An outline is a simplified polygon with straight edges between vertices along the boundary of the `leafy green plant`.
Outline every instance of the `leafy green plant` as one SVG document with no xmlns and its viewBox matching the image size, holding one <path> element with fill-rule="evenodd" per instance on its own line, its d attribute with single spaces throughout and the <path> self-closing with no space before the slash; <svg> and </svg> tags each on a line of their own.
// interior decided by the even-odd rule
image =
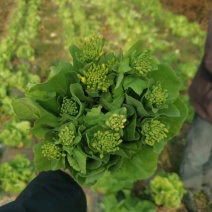
<svg viewBox="0 0 212 212">
<path fill-rule="evenodd" d="M 0 47 L 0 54 L 2 55 L 0 59 L 0 66 L 1 70 L 0 77 L 0 115 L 5 116 L 7 121 L 2 121 L 2 125 L 0 127 L 0 138 L 6 145 L 19 147 L 25 145 L 29 145 L 32 136 L 27 133 L 28 132 L 26 128 L 29 128 L 30 122 L 22 122 L 18 123 L 19 120 L 14 116 L 14 112 L 11 105 L 12 99 L 13 97 L 22 96 L 22 91 L 26 91 L 26 86 L 29 82 L 34 83 L 39 83 L 40 79 L 37 75 L 30 73 L 33 59 L 35 53 L 30 42 L 37 34 L 38 29 L 39 25 L 39 17 L 37 13 L 39 2 L 39 0 L 26 1 L 24 0 L 18 0 L 15 9 L 8 26 L 7 31 L 7 35 L 1 40 Z"/>
<path fill-rule="evenodd" d="M 1 141 L 7 146 L 16 147 L 20 147 L 27 146 L 31 145 L 32 141 L 32 136 L 33 135 L 29 134 L 30 124 L 30 122 L 26 121 L 19 122 L 15 122 L 15 120 L 11 121 L 13 122 L 9 121 L 4 124 L 4 128 L 1 130 L 0 135 L 0 141 Z"/>
<path fill-rule="evenodd" d="M 140 211 L 138 212 L 156 212 L 156 206 L 151 202 L 146 200 L 142 200 L 132 195 L 130 190 L 122 190 L 114 194 L 111 194 L 105 195 L 103 201 L 100 206 L 101 206 L 102 210 L 106 212 L 127 212 L 131 211 L 131 212 L 135 211 L 134 212 Z"/>
<path fill-rule="evenodd" d="M 180 82 L 173 71 L 169 66 L 161 64 L 150 54 L 143 56 L 144 52 L 141 41 L 136 42 L 124 56 L 121 50 L 119 54 L 103 51 L 104 38 L 95 36 L 85 40 L 81 48 L 74 45 L 70 47 L 73 63 L 62 62 L 56 67 L 52 68 L 53 73 L 46 82 L 32 86 L 26 94 L 26 98 L 13 100 L 13 106 L 16 113 L 21 118 L 35 121 L 31 132 L 44 140 L 34 147 L 36 169 L 43 170 L 69 169 L 72 176 L 82 185 L 93 185 L 107 170 L 122 176 L 129 164 L 133 172 L 126 177 L 132 181 L 150 176 L 156 168 L 158 155 L 167 141 L 177 134 L 186 116 L 186 109 L 179 97 L 179 90 Z M 153 84 L 159 83 L 166 93 L 162 101 L 156 98 L 156 103 L 148 103 L 147 95 L 151 93 Z M 147 171 L 143 165 L 140 170 L 136 168 L 140 163 L 146 163 Z M 162 126 L 164 134 L 158 138 Z M 154 137 L 155 142 L 145 142 Z M 145 125 L 149 122 L 153 123 L 151 127 Z M 162 89 L 160 95 L 164 95 Z M 155 98 L 153 93 L 151 98 Z M 151 160 L 146 159 L 151 156 Z"/>
<path fill-rule="evenodd" d="M 176 173 L 159 173 L 151 180 L 150 185 L 150 191 L 156 205 L 164 205 L 171 208 L 179 207 L 181 203 L 181 201 L 186 191 L 185 190 L 182 182 Z"/>
<path fill-rule="evenodd" d="M 1 164 L 0 165 L 0 188 L 6 192 L 14 193 L 18 193 L 22 191 L 26 186 L 35 176 L 34 170 L 29 160 L 25 155 L 19 154 L 17 155 L 16 155 L 15 159 L 9 162 L 5 162 Z"/>
</svg>

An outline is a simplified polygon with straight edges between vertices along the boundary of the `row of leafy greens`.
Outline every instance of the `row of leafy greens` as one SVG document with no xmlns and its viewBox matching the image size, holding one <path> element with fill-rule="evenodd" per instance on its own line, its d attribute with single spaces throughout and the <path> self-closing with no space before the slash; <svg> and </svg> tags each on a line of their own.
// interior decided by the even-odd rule
<svg viewBox="0 0 212 212">
<path fill-rule="evenodd" d="M 72 62 L 61 61 L 58 65 L 51 68 L 51 72 L 46 82 L 30 86 L 24 98 L 14 100 L 13 105 L 16 115 L 25 120 L 32 120 L 34 124 L 31 132 L 43 141 L 34 146 L 35 162 L 35 168 L 40 171 L 63 169 L 68 169 L 75 180 L 83 186 L 91 186 L 107 171 L 123 180 L 133 181 L 146 178 L 153 174 L 157 165 L 157 158 L 167 141 L 178 133 L 187 114 L 186 108 L 179 97 L 180 82 L 175 73 L 168 65 L 162 64 L 148 50 L 143 48 L 141 40 L 137 41 L 125 54 L 120 50 L 119 54 L 112 52 L 103 52 L 105 40 L 102 36 L 94 36 L 85 39 L 81 47 L 74 45 L 70 46 L 70 53 L 72 57 Z"/>
</svg>

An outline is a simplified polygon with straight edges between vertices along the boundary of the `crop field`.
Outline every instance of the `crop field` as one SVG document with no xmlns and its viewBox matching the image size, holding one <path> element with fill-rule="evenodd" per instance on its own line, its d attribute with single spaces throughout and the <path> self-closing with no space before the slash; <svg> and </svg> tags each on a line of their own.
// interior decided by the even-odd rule
<svg viewBox="0 0 212 212">
<path fill-rule="evenodd" d="M 29 129 L 34 125 L 33 121 L 22 119 L 16 115 L 12 106 L 17 98 L 21 98 L 30 93 L 30 89 L 33 85 L 44 82 L 49 79 L 49 75 L 54 68 L 61 61 L 73 62 L 74 58 L 69 48 L 73 44 L 77 46 L 81 46 L 85 38 L 96 35 L 103 36 L 105 40 L 104 52 L 114 51 L 118 55 L 121 48 L 125 55 L 127 51 L 138 39 L 142 41 L 143 48 L 147 50 L 163 64 L 168 65 L 179 79 L 179 94 L 184 104 L 189 109 L 184 122 L 178 133 L 168 141 L 159 155 L 155 175 L 162 170 L 166 173 L 165 177 L 173 188 L 180 180 L 178 176 L 182 155 L 185 145 L 185 137 L 194 116 L 194 110 L 190 104 L 187 91 L 203 55 L 209 11 L 212 7 L 211 1 L 190 0 L 186 1 L 176 0 L 109 0 L 101 1 L 87 0 L 0 0 L 0 138 L 0 206 L 14 199 L 38 173 L 34 167 L 34 161 L 33 146 L 42 140 L 33 135 Z M 151 178 L 137 180 L 132 183 L 125 183 L 115 186 L 118 182 L 116 178 L 112 178 L 106 173 L 102 179 L 92 187 L 84 188 L 88 204 L 88 212 L 123 212 L 127 211 L 164 212 L 187 212 L 182 200 L 184 190 L 183 186 L 179 188 L 176 204 L 172 204 L 168 201 L 162 202 L 155 200 L 149 189 L 155 186 Z M 196 199 L 201 212 L 212 211 L 204 194 L 200 194 Z M 174 180 L 170 180 L 173 175 Z M 171 192 L 170 187 L 167 192 Z"/>
</svg>

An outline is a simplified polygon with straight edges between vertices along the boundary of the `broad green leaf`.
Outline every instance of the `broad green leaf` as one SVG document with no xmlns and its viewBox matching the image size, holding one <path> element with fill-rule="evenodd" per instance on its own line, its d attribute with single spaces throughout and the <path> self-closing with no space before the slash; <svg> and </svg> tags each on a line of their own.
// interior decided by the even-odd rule
<svg viewBox="0 0 212 212">
<path fill-rule="evenodd" d="M 107 170 L 111 172 L 115 172 L 115 171 L 119 170 L 122 165 L 123 161 L 123 158 L 119 158 L 119 160 L 114 164 L 108 167 L 107 166 Z"/>
<path fill-rule="evenodd" d="M 173 104 L 178 108 L 180 112 L 180 116 L 178 117 L 165 117 L 167 116 L 160 117 L 160 120 L 165 123 L 168 123 L 169 125 L 169 129 L 168 138 L 166 139 L 170 139 L 177 135 L 181 128 L 184 121 L 186 120 L 187 116 L 187 108 L 186 106 L 180 98 L 177 98 L 177 99 Z"/>
<path fill-rule="evenodd" d="M 156 142 L 154 146 L 153 147 L 153 151 L 156 153 L 161 153 L 163 151 L 164 147 L 167 142 L 167 139 L 159 142 Z"/>
<path fill-rule="evenodd" d="M 57 102 L 57 98 L 56 93 L 51 93 L 51 96 L 50 96 L 43 100 L 37 100 L 37 101 L 39 104 L 41 106 L 48 111 L 54 114 L 58 114 L 59 112 L 59 106 Z"/>
<path fill-rule="evenodd" d="M 122 86 L 117 87 L 119 88 L 113 90 L 113 93 L 112 97 L 108 98 L 108 94 L 106 93 L 101 95 L 100 100 L 101 103 L 106 110 L 110 111 L 120 108 L 124 100 L 124 94 Z"/>
<path fill-rule="evenodd" d="M 93 108 L 88 112 L 87 113 L 85 117 L 84 116 L 84 121 L 87 126 L 91 126 L 97 124 L 98 124 L 101 119 L 101 115 L 103 115 L 103 113 L 101 111 L 102 107 L 100 106 L 96 108 Z"/>
<path fill-rule="evenodd" d="M 85 94 L 81 85 L 82 84 L 76 83 L 72 84 L 70 86 L 70 91 L 72 95 L 72 97 L 75 97 L 81 101 L 90 102 L 94 101 L 91 99 L 93 98 L 90 98 L 86 96 L 85 95 Z"/>
<path fill-rule="evenodd" d="M 51 161 L 51 170 L 58 170 L 64 168 L 62 163 L 62 159 L 58 159 L 56 160 L 57 159 Z"/>
<path fill-rule="evenodd" d="M 38 84 L 30 88 L 28 93 L 38 90 L 49 92 L 56 92 L 57 94 L 61 94 L 65 95 L 69 92 L 69 88 L 70 84 L 79 82 L 79 79 L 76 73 L 76 72 L 73 71 L 73 67 L 68 65 L 62 65 L 60 71 L 58 72 L 53 76 L 45 82 L 43 83 Z"/>
<path fill-rule="evenodd" d="M 69 164 L 74 170 L 79 171 L 80 171 L 80 169 L 79 164 L 78 164 L 76 159 L 72 156 L 71 155 L 67 155 L 67 159 Z"/>
<path fill-rule="evenodd" d="M 78 148 L 74 148 L 73 151 L 73 159 L 74 157 L 80 169 L 80 172 L 84 173 L 85 175 L 86 171 L 86 156 L 82 151 L 82 149 Z"/>
<path fill-rule="evenodd" d="M 36 119 L 40 116 L 38 106 L 34 102 L 27 98 L 21 98 L 19 99 L 13 99 L 12 101 L 12 105 L 15 112 L 19 118 L 27 120 L 31 120 Z"/>
<path fill-rule="evenodd" d="M 117 192 L 122 189 L 125 188 L 131 189 L 133 185 L 134 182 L 130 182 L 126 179 L 125 181 L 121 181 L 113 176 L 113 174 L 111 174 L 111 172 L 106 171 L 102 177 L 97 180 L 97 183 L 92 187 L 96 190 L 102 192 L 100 193 L 108 194 L 112 193 Z"/>
<path fill-rule="evenodd" d="M 102 162 L 97 160 L 87 160 L 86 166 L 88 170 L 93 170 L 99 168 L 102 164 Z"/>
<path fill-rule="evenodd" d="M 87 175 L 85 180 L 85 184 L 91 183 L 95 183 L 96 181 L 97 180 L 103 175 L 105 171 L 105 167 L 100 167 L 100 168 L 90 171 Z"/>
<path fill-rule="evenodd" d="M 116 164 L 117 164 L 117 163 L 120 159 L 120 157 L 115 155 L 111 155 L 110 157 L 110 161 L 109 162 L 106 166 L 107 171 L 111 166 L 112 166 Z"/>
<path fill-rule="evenodd" d="M 121 167 L 118 171 L 113 173 L 112 175 L 121 181 L 123 181 L 127 180 L 130 182 L 134 182 L 137 180 L 146 179 L 148 178 L 156 171 L 157 165 L 158 154 L 153 152 L 153 151 L 152 147 L 146 146 L 144 146 L 143 149 L 142 149 L 130 159 L 124 159 Z"/>
<path fill-rule="evenodd" d="M 156 112 L 160 115 L 163 115 L 173 117 L 178 117 L 180 116 L 180 112 L 178 108 L 172 103 L 173 104 L 168 104 L 168 106 L 169 107 L 158 110 L 158 112 Z"/>
<path fill-rule="evenodd" d="M 100 168 L 93 170 L 88 173 L 86 173 L 86 175 L 70 169 L 71 174 L 76 181 L 81 185 L 84 187 L 89 187 L 95 184 L 98 179 L 103 175 L 105 171 L 105 167 L 101 166 Z"/>
<path fill-rule="evenodd" d="M 141 39 L 137 41 L 132 46 L 126 53 L 125 55 L 125 59 L 126 57 L 130 57 L 133 52 L 135 52 L 139 54 L 140 53 L 143 51 L 143 42 Z"/>
<path fill-rule="evenodd" d="M 34 145 L 33 149 L 34 157 L 34 161 L 35 169 L 38 171 L 46 171 L 51 170 L 51 161 L 44 157 L 42 153 L 42 149 L 41 148 L 43 144 L 43 142 L 41 142 L 39 143 L 35 145 Z"/>
<path fill-rule="evenodd" d="M 143 104 L 139 101 L 129 95 L 125 94 L 126 98 L 126 103 L 134 107 L 136 112 L 139 114 L 137 115 L 143 116 L 147 116 L 149 115 L 145 109 L 144 108 Z"/>
<path fill-rule="evenodd" d="M 138 78 L 130 76 L 126 76 L 124 79 L 123 84 L 124 89 L 127 90 L 129 88 L 130 88 L 136 92 L 134 93 L 138 93 L 136 94 L 141 95 L 144 89 L 148 87 L 148 82 L 141 79 L 137 77 Z"/>
<path fill-rule="evenodd" d="M 124 78 L 124 73 L 119 73 L 119 74 L 116 81 L 116 85 L 115 89 L 117 89 L 121 84 Z"/>
<path fill-rule="evenodd" d="M 132 69 L 129 65 L 129 58 L 126 58 L 120 62 L 118 72 L 120 73 L 124 73 L 128 72 Z"/>
<path fill-rule="evenodd" d="M 138 140 L 139 139 L 139 135 L 137 131 L 136 132 L 136 127 L 137 117 L 136 113 L 135 113 L 132 118 L 128 119 L 129 120 L 129 124 L 124 128 L 124 135 L 123 139 L 126 141 Z"/>
<path fill-rule="evenodd" d="M 47 132 L 51 130 L 51 129 L 59 126 L 58 118 L 52 114 L 47 111 L 43 109 L 41 110 L 40 111 L 40 118 L 35 121 L 34 126 L 31 130 L 31 131 L 35 136 L 39 138 L 43 138 Z"/>
<path fill-rule="evenodd" d="M 81 50 L 75 45 L 71 45 L 69 49 L 69 51 L 72 57 L 73 61 L 73 66 L 75 70 L 79 70 L 80 66 L 80 63 L 77 58 L 77 55 L 80 55 Z"/>
</svg>

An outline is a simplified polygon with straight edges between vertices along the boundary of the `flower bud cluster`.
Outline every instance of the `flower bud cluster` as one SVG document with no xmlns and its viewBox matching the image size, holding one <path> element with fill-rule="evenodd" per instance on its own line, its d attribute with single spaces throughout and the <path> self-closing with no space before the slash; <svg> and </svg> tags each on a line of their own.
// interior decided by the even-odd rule
<svg viewBox="0 0 212 212">
<path fill-rule="evenodd" d="M 104 153 L 109 153 L 114 152 L 118 150 L 120 150 L 119 149 L 118 145 L 123 141 L 120 138 L 120 134 L 118 133 L 113 133 L 109 131 L 97 131 L 94 135 L 92 140 L 91 143 L 91 147 L 96 150 L 96 151 L 100 153 L 100 158 L 102 158 Z"/>
<path fill-rule="evenodd" d="M 102 55 L 102 51 L 104 43 L 103 37 L 99 36 L 95 36 L 85 39 L 82 48 L 82 52 L 79 59 L 80 59 L 80 61 L 84 63 L 85 62 L 90 62 L 96 60 Z"/>
<path fill-rule="evenodd" d="M 105 122 L 106 125 L 113 130 L 118 131 L 124 128 L 124 124 L 126 121 L 126 117 L 124 115 L 114 114 Z"/>
<path fill-rule="evenodd" d="M 60 147 L 55 144 L 51 142 L 46 142 L 48 143 L 44 143 L 41 148 L 42 148 L 42 152 L 43 156 L 47 158 L 49 160 L 53 160 L 58 159 L 60 158 L 62 154 L 61 155 L 61 151 Z"/>
<path fill-rule="evenodd" d="M 67 114 L 73 116 L 77 115 L 79 111 L 78 108 L 78 106 L 76 102 L 70 99 L 68 99 L 65 97 L 64 99 L 63 97 L 62 107 L 61 105 L 60 112 L 61 117 L 63 114 Z"/>
<path fill-rule="evenodd" d="M 152 88 L 151 92 L 146 95 L 146 98 L 151 105 L 157 108 L 160 108 L 166 101 L 168 97 L 168 90 L 166 89 L 161 88 L 161 84 L 157 84 L 159 85 L 153 85 Z"/>
<path fill-rule="evenodd" d="M 142 126 L 141 134 L 142 133 L 144 135 L 145 139 L 145 143 L 151 146 L 152 146 L 157 142 L 159 142 L 167 137 L 167 133 L 169 132 L 165 125 L 159 121 L 154 119 L 153 119 L 146 121 Z"/>
<path fill-rule="evenodd" d="M 110 66 L 114 65 L 118 62 L 116 58 L 113 57 L 113 58 L 109 60 L 108 59 L 106 63 L 109 67 Z"/>
<path fill-rule="evenodd" d="M 69 126 L 72 126 L 70 125 L 68 126 L 64 126 L 60 131 L 58 135 L 59 137 L 59 143 L 60 143 L 64 146 L 73 146 L 73 143 L 75 136 L 76 138 L 75 133 L 75 132 L 73 128 Z"/>
<path fill-rule="evenodd" d="M 91 66 L 86 72 L 84 70 L 84 76 L 86 80 L 87 90 L 90 92 L 97 92 L 99 91 L 106 92 L 109 86 L 109 81 L 107 77 L 108 71 L 108 70 L 103 63 L 100 67 L 100 65 L 95 65 L 95 64 Z"/>
<path fill-rule="evenodd" d="M 133 65 L 133 66 L 140 74 L 145 75 L 150 72 L 152 71 L 152 61 L 151 61 L 152 59 L 149 53 L 150 52 L 146 50 L 142 52 L 141 55 L 140 55 L 134 60 Z"/>
</svg>

